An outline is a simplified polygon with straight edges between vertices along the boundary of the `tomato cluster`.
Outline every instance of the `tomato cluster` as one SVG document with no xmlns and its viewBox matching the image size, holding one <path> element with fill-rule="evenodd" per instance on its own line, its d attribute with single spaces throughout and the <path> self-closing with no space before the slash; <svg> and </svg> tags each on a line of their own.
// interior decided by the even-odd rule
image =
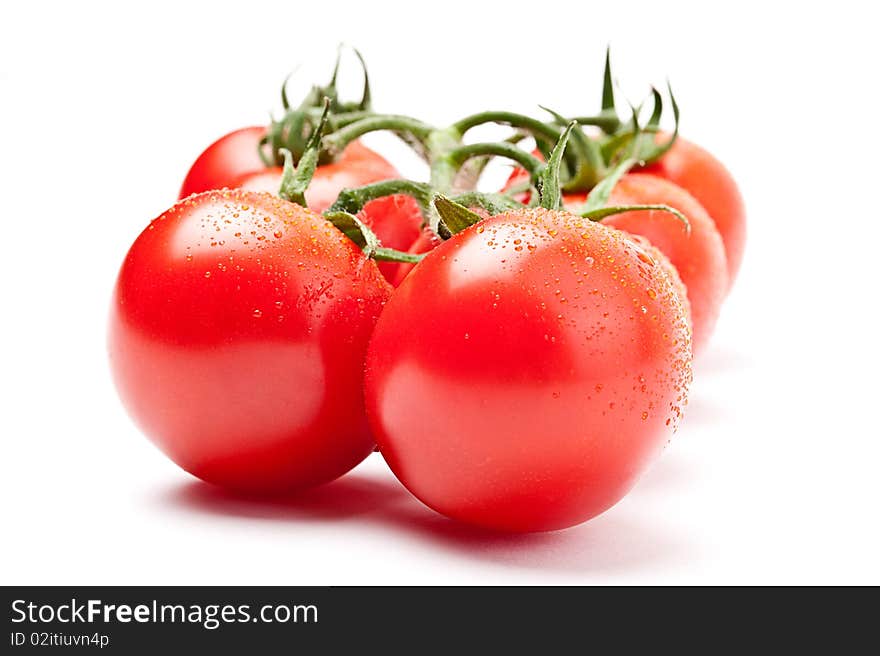
<svg viewBox="0 0 880 656">
<path fill-rule="evenodd" d="M 121 399 L 144 432 L 178 465 L 205 481 L 245 493 L 285 494 L 336 479 L 378 449 L 402 484 L 432 509 L 461 521 L 503 531 L 541 531 L 573 526 L 607 509 L 622 497 L 676 430 L 687 402 L 693 349 L 704 349 L 742 258 L 745 212 L 735 184 L 723 166 L 704 150 L 678 137 L 678 108 L 672 97 L 676 131 L 661 133 L 662 99 L 654 92 L 655 112 L 647 123 L 619 118 L 607 83 L 600 115 L 570 121 L 554 114 L 549 122 L 504 111 L 482 112 L 440 129 L 413 118 L 372 112 L 368 87 L 360 104 L 341 102 L 331 82 L 292 109 L 283 93 L 284 117 L 268 126 L 239 129 L 214 142 L 198 157 L 184 180 L 178 202 L 150 223 L 132 245 L 119 272 L 112 303 L 108 350 Z M 417 148 L 431 167 L 431 182 L 406 181 L 385 158 L 358 141 L 372 130 L 392 130 Z M 493 194 L 474 190 L 481 168 L 490 157 L 506 157 L 517 164 L 505 188 Z M 465 132 L 486 121 L 511 125 L 518 137 L 504 142 L 466 143 Z M 534 137 L 534 150 L 515 144 L 521 133 Z"/>
</svg>

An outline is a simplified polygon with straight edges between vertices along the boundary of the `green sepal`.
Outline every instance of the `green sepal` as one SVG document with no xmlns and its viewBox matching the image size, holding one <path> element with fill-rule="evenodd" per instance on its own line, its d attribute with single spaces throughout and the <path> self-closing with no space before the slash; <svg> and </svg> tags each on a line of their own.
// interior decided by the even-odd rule
<svg viewBox="0 0 880 656">
<path fill-rule="evenodd" d="M 653 210 L 666 212 L 672 214 L 684 224 L 687 233 L 689 234 L 691 229 L 689 220 L 682 212 L 668 205 L 662 204 L 635 204 L 631 205 L 610 206 L 602 207 L 589 210 L 581 210 L 577 212 L 579 215 L 592 221 L 600 221 L 609 216 L 634 211 L 638 211 Z"/>
<path fill-rule="evenodd" d="M 433 200 L 433 204 L 437 211 L 441 219 L 442 225 L 450 235 L 456 234 L 484 219 L 466 207 L 442 195 L 436 194 Z M 438 230 L 438 235 L 442 232 Z"/>
<path fill-rule="evenodd" d="M 624 160 L 614 167 L 607 177 L 594 187 L 590 193 L 581 211 L 589 212 L 596 209 L 603 208 L 607 202 L 614 188 L 621 178 L 639 162 L 633 158 L 629 158 Z"/>
<path fill-rule="evenodd" d="M 330 99 L 325 97 L 323 113 L 317 126 L 312 132 L 302 155 L 294 168 L 292 153 L 286 149 L 281 150 L 284 160 L 284 167 L 279 196 L 284 199 L 306 207 L 305 192 L 314 174 L 320 155 L 322 134 L 327 122 L 330 105 Z"/>
<path fill-rule="evenodd" d="M 380 261 L 407 263 L 417 263 L 423 258 L 424 254 L 412 254 L 381 246 L 379 239 L 371 229 L 355 215 L 345 211 L 327 211 L 322 215 L 361 249 L 362 249 L 366 257 Z"/>
<path fill-rule="evenodd" d="M 673 113 L 674 123 L 674 129 L 672 135 L 663 144 L 657 144 L 651 136 L 650 141 L 642 151 L 642 155 L 641 159 L 643 164 L 649 164 L 658 160 L 670 149 L 678 138 L 680 117 L 680 111 L 670 84 L 667 80 L 667 88 Z M 655 114 L 662 114 L 662 98 L 659 92 L 655 88 L 653 90 L 655 101 Z M 655 132 L 659 131 L 660 116 L 658 115 L 655 121 L 653 116 L 647 127 L 647 131 Z"/>
<path fill-rule="evenodd" d="M 367 257 L 371 257 L 376 250 L 381 245 L 375 233 L 369 227 L 353 214 L 342 211 L 328 211 L 322 215 L 342 232 L 358 246 L 362 249 Z"/>
<path fill-rule="evenodd" d="M 611 70 L 610 55 L 610 44 L 606 48 L 606 54 L 603 75 L 603 87 L 601 105 L 602 112 L 612 112 L 616 111 L 616 106 L 614 94 L 614 84 Z"/>
<path fill-rule="evenodd" d="M 356 48 L 352 47 L 352 50 L 358 59 L 361 65 L 364 80 L 361 100 L 357 105 L 357 109 L 361 111 L 369 111 L 372 106 L 372 99 L 370 83 L 368 71 L 363 54 Z"/>
<path fill-rule="evenodd" d="M 573 129 L 571 137 L 572 149 L 576 152 L 578 164 L 573 176 L 563 184 L 563 190 L 571 192 L 589 190 L 604 176 L 605 172 L 601 152 L 597 144 L 587 136 L 578 122 Z M 571 121 L 555 111 L 541 104 L 540 108 L 551 114 L 559 125 L 565 126 Z"/>
<path fill-rule="evenodd" d="M 614 89 L 614 82 L 611 69 L 610 54 L 610 45 L 606 47 L 606 54 L 603 75 L 603 85 L 601 107 L 601 112 L 594 122 L 588 123 L 599 126 L 606 134 L 612 134 L 618 130 L 621 124 L 619 116 L 616 109 L 616 103 Z"/>
<path fill-rule="evenodd" d="M 451 200 L 460 205 L 466 207 L 479 207 L 494 216 L 498 214 L 523 208 L 525 206 L 518 201 L 504 194 L 469 191 L 454 196 Z"/>
<path fill-rule="evenodd" d="M 570 136 L 577 123 L 573 121 L 568 124 L 548 157 L 546 166 L 537 178 L 537 188 L 540 199 L 540 207 L 547 209 L 560 209 L 562 205 L 562 191 L 560 181 L 560 170 L 565 150 Z"/>
</svg>

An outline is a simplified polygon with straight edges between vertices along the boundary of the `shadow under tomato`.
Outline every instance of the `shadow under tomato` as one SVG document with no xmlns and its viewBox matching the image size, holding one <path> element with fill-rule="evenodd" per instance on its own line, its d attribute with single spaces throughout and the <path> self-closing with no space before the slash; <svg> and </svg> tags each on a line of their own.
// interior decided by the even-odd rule
<svg viewBox="0 0 880 656">
<path fill-rule="evenodd" d="M 690 559 L 691 546 L 666 532 L 661 521 L 647 522 L 642 518 L 627 517 L 626 508 L 617 508 L 583 525 L 561 531 L 527 534 L 507 534 L 476 528 L 448 519 L 423 505 L 406 491 L 388 471 L 356 471 L 323 486 L 284 498 L 254 498 L 231 493 L 211 485 L 196 481 L 176 486 L 161 497 L 160 503 L 189 512 L 286 524 L 300 532 L 304 524 L 353 521 L 365 522 L 388 533 L 392 540 L 414 541 L 438 550 L 447 556 L 489 563 L 505 568 L 552 571 L 575 574 L 636 570 L 643 566 L 661 563 L 671 568 Z"/>
<path fill-rule="evenodd" d="M 649 564 L 655 566 L 659 562 L 671 567 L 689 561 L 692 548 L 666 532 L 659 525 L 629 518 L 615 509 L 582 525 L 559 531 L 524 534 L 511 534 L 494 532 L 465 525 L 438 514 L 416 502 L 412 504 L 401 504 L 387 510 L 382 517 L 397 528 L 419 539 L 444 548 L 448 551 L 471 559 L 494 563 L 509 568 L 542 570 L 576 574 L 611 572 L 623 570 L 636 570 Z"/>
<path fill-rule="evenodd" d="M 410 496 L 395 480 L 384 481 L 356 473 L 351 473 L 339 479 L 318 487 L 282 497 L 266 497 L 242 495 L 199 481 L 193 481 L 174 487 L 164 495 L 162 501 L 176 507 L 191 511 L 215 515 L 255 519 L 283 521 L 310 520 L 320 521 L 341 520 L 376 512 Z"/>
</svg>

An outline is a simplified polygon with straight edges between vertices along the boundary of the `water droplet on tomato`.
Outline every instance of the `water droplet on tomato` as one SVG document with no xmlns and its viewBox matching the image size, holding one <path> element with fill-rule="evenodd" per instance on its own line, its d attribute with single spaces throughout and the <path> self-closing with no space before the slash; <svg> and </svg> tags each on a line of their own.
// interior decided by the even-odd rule
<svg viewBox="0 0 880 656">
<path fill-rule="evenodd" d="M 646 253 L 640 249 L 637 249 L 637 256 L 639 260 L 651 266 L 655 266 L 655 261 Z"/>
<path fill-rule="evenodd" d="M 259 309 L 254 309 L 252 313 L 252 317 L 258 318 L 262 317 L 262 311 Z"/>
</svg>

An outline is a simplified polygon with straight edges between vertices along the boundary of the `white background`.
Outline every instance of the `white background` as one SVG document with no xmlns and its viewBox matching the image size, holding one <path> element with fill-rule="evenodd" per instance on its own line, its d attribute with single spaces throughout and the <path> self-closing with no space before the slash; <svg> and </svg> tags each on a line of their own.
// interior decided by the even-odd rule
<svg viewBox="0 0 880 656">
<path fill-rule="evenodd" d="M 4 3 L 0 20 L 0 285 L 2 289 L 0 400 L 3 583 L 181 584 L 544 583 L 880 583 L 877 470 L 880 459 L 878 384 L 878 140 L 875 21 L 860 2 L 734 5 L 667 2 L 541 3 L 267 3 L 251 1 L 226 3 L 56 3 Z M 264 122 L 288 70 L 302 62 L 291 93 L 328 74 L 338 40 L 358 45 L 370 63 L 376 109 L 417 115 L 441 125 L 481 109 L 506 108 L 536 113 L 539 101 L 571 115 L 597 107 L 604 45 L 610 43 L 624 91 L 635 99 L 670 76 L 682 107 L 682 133 L 716 153 L 737 176 L 748 204 L 750 233 L 744 268 L 709 351 L 698 364 L 688 416 L 668 450 L 627 498 L 600 518 L 566 532 L 529 536 L 485 536 L 436 515 L 407 495 L 376 454 L 347 477 L 293 502 L 261 505 L 224 498 L 173 466 L 133 427 L 114 396 L 105 353 L 105 320 L 114 276 L 128 246 L 149 220 L 172 204 L 191 160 L 214 138 L 236 127 Z"/>
</svg>

